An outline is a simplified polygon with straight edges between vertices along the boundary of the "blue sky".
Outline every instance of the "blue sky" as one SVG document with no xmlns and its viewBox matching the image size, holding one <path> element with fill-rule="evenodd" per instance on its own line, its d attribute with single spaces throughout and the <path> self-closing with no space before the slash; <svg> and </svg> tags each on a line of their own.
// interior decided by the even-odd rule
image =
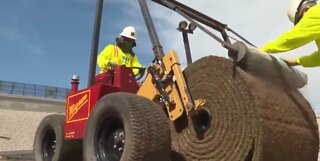
<svg viewBox="0 0 320 161">
<path fill-rule="evenodd" d="M 69 80 L 73 74 L 78 74 L 81 78 L 81 83 L 84 87 L 87 84 L 88 70 L 95 10 L 95 0 L 89 1 L 79 0 L 0 0 L 0 50 L 1 54 L 0 65 L 0 80 L 4 80 L 63 87 L 69 88 Z M 106 0 L 104 9 L 100 40 L 99 51 L 108 43 L 114 43 L 114 40 L 124 26 L 133 24 L 134 19 L 130 19 L 122 2 L 112 1 Z M 141 57 L 141 62 L 146 63 L 151 61 L 153 55 L 149 55 L 145 52 L 151 49 L 149 41 L 144 41 L 143 48 L 140 45 L 137 49 L 141 54 L 146 56 Z"/>
<path fill-rule="evenodd" d="M 96 0 L 0 0 L 0 7 L 0 80 L 12 81 L 61 87 L 69 88 L 70 79 L 73 74 L 78 74 L 81 78 L 80 88 L 87 86 L 88 71 Z M 192 0 L 179 0 L 199 10 L 212 17 L 225 23 L 258 46 L 262 46 L 266 42 L 275 38 L 282 33 L 290 29 L 292 25 L 287 18 L 286 11 L 288 0 L 281 1 L 277 0 L 260 1 L 254 0 L 247 0 L 245 4 L 240 0 L 227 1 L 207 0 L 196 1 Z M 104 0 L 104 7 L 100 37 L 99 52 L 103 49 L 106 44 L 113 43 L 115 38 L 120 32 L 124 26 L 131 25 L 136 26 L 138 38 L 136 51 L 142 64 L 148 66 L 153 58 L 151 46 L 138 4 L 137 0 Z M 184 51 L 181 34 L 176 29 L 180 20 L 185 20 L 176 14 L 166 9 L 150 3 L 150 7 L 160 39 L 165 52 L 171 49 L 175 50 L 181 58 L 182 64 L 185 65 Z M 190 35 L 191 50 L 194 61 L 206 55 L 226 56 L 227 51 L 213 39 L 197 30 L 194 35 Z M 319 92 L 320 88 L 319 68 L 305 68 L 297 67 L 308 74 L 309 82 L 301 91 L 315 109 L 320 110 Z M 283 54 L 276 55 L 276 57 L 297 57 L 308 54 L 317 49 L 315 45 L 312 43 L 300 49 Z M 271 8 L 272 12 L 265 10 Z"/>
</svg>

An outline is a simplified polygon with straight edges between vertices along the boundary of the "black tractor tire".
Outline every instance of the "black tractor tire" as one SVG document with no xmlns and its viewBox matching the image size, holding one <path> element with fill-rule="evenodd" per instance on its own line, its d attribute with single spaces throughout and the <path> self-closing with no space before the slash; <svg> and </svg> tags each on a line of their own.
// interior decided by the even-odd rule
<svg viewBox="0 0 320 161">
<path fill-rule="evenodd" d="M 37 129 L 34 141 L 33 149 L 34 157 L 35 161 L 82 161 L 82 155 L 80 155 L 82 152 L 82 142 L 77 140 L 67 141 L 64 138 L 64 131 L 65 115 L 54 114 L 53 115 L 49 115 L 44 118 L 40 123 Z"/>
<path fill-rule="evenodd" d="M 102 97 L 96 104 L 93 110 L 90 114 L 83 142 L 84 159 L 87 161 L 166 161 L 170 160 L 171 139 L 170 134 L 170 130 L 168 120 L 164 112 L 159 105 L 146 98 L 137 95 L 125 93 L 114 93 Z"/>
</svg>

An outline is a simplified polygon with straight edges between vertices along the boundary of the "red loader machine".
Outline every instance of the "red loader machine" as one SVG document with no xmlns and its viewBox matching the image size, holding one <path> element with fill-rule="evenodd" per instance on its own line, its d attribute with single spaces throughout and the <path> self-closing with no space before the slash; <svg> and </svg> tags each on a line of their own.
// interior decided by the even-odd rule
<svg viewBox="0 0 320 161">
<path fill-rule="evenodd" d="M 306 75 L 265 53 L 261 53 L 253 47 L 251 43 L 232 30 L 226 25 L 203 14 L 175 0 L 151 0 L 178 13 L 188 20 L 193 29 L 197 27 L 208 34 L 228 50 L 229 59 L 215 56 L 206 56 L 192 63 L 187 36 L 184 33 L 184 40 L 188 62 L 188 66 L 182 71 L 179 60 L 175 52 L 171 51 L 164 54 L 156 32 L 145 0 L 138 0 L 152 42 L 155 58 L 153 62 L 147 69 L 147 74 L 140 87 L 131 68 L 119 66 L 108 72 L 95 76 L 96 61 L 103 0 L 98 0 L 89 76 L 88 88 L 78 90 L 79 80 L 77 76 L 73 76 L 71 91 L 66 99 L 66 110 L 65 115 L 51 115 L 44 118 L 37 129 L 34 145 L 34 156 L 36 161 L 196 161 L 316 161 L 319 147 L 318 128 L 315 115 L 309 104 L 297 89 L 306 85 Z M 235 34 L 241 41 L 231 42 L 227 33 Z M 208 27 L 221 33 L 222 39 L 209 31 Z M 187 23 L 181 22 L 180 31 L 184 32 Z"/>
</svg>

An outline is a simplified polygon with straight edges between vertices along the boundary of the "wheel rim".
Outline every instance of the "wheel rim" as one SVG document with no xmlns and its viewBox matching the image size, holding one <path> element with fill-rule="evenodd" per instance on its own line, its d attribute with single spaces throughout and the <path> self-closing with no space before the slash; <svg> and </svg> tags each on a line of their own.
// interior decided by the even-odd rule
<svg viewBox="0 0 320 161">
<path fill-rule="evenodd" d="M 125 133 L 122 122 L 119 118 L 113 116 L 103 119 L 103 120 L 97 128 L 98 130 L 97 136 L 95 140 L 95 149 L 98 160 L 119 161 L 120 161 L 124 149 L 125 141 Z"/>
<path fill-rule="evenodd" d="M 55 129 L 49 128 L 47 132 L 45 133 L 42 144 L 42 149 L 43 155 L 42 157 L 44 161 L 52 161 L 55 151 L 56 147 L 56 136 L 54 130 Z"/>
</svg>

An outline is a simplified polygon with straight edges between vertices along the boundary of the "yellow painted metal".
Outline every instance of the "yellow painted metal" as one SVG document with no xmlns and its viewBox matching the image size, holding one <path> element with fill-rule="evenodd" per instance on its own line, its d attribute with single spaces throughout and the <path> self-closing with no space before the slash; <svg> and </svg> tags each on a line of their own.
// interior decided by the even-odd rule
<svg viewBox="0 0 320 161">
<path fill-rule="evenodd" d="M 164 67 L 165 67 L 164 72 L 159 64 L 153 64 L 153 66 L 157 71 L 162 80 L 165 80 L 165 78 L 172 76 L 174 77 L 174 81 L 170 81 L 164 84 L 164 89 L 169 97 L 169 103 L 165 103 L 166 107 L 170 120 L 174 121 L 180 117 L 186 111 L 187 116 L 192 110 L 200 109 L 205 103 L 205 100 L 199 99 L 194 102 L 192 100 L 188 90 L 184 76 L 181 69 L 180 64 L 178 57 L 174 51 L 169 51 L 163 58 Z M 145 97 L 151 99 L 149 100 L 154 100 L 160 96 L 160 93 L 155 86 L 152 79 L 152 77 L 149 73 L 141 86 L 137 94 Z"/>
<path fill-rule="evenodd" d="M 168 73 L 173 72 L 173 74 L 175 77 L 176 83 L 178 88 L 177 90 L 179 91 L 181 99 L 187 113 L 193 109 L 194 107 L 194 103 L 193 103 L 187 87 L 185 79 L 181 69 L 179 60 L 177 54 L 173 51 L 169 51 L 163 59 L 164 65 L 165 63 L 166 70 Z"/>
<path fill-rule="evenodd" d="M 167 107 L 168 114 L 171 121 L 172 120 L 173 121 L 177 119 L 182 115 L 184 111 L 184 107 L 181 100 L 179 93 L 175 84 L 173 83 L 171 83 L 171 84 L 165 87 L 165 91 L 168 93 L 170 100 L 170 101 L 174 103 L 174 106 L 173 106 L 166 105 Z"/>
<path fill-rule="evenodd" d="M 198 99 L 194 101 L 195 107 L 194 111 L 195 110 L 197 110 L 201 108 L 206 104 L 206 100 L 202 99 Z"/>
<path fill-rule="evenodd" d="M 146 77 L 146 78 L 139 89 L 138 93 L 137 94 L 141 96 L 143 96 L 151 100 L 155 100 L 155 99 L 159 94 L 158 90 L 156 88 L 153 83 L 151 74 L 148 74 Z"/>
</svg>

